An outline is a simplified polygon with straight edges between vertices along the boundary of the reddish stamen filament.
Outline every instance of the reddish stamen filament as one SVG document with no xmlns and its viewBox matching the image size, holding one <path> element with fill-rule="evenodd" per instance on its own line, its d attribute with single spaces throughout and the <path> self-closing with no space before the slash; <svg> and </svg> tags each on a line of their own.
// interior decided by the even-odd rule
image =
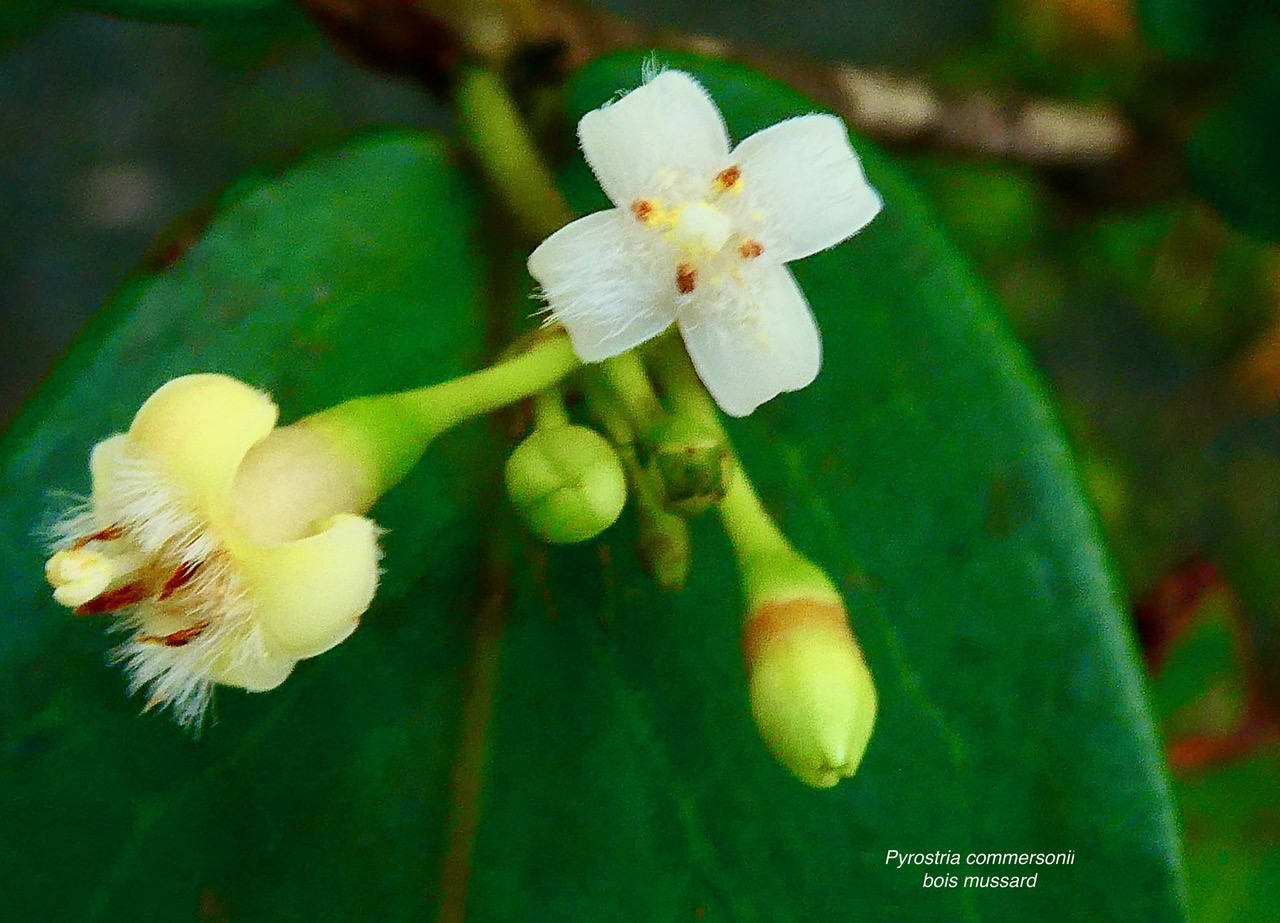
<svg viewBox="0 0 1280 923">
<path fill-rule="evenodd" d="M 207 627 L 207 622 L 199 622 L 191 627 L 179 630 L 163 636 L 153 635 L 139 636 L 138 641 L 143 643 L 162 644 L 169 647 L 181 647 L 187 645 L 201 634 Z"/>
<path fill-rule="evenodd" d="M 182 563 L 170 578 L 166 581 L 157 597 L 157 600 L 165 600 L 192 579 L 203 564 L 199 561 Z"/>
<path fill-rule="evenodd" d="M 111 613 L 135 604 L 151 596 L 151 592 L 145 585 L 138 583 L 130 583 L 104 592 L 73 610 L 76 616 L 85 616 Z"/>
<path fill-rule="evenodd" d="M 71 546 L 71 550 L 78 550 L 83 548 L 92 542 L 97 541 L 109 541 L 117 539 L 121 537 L 123 533 L 123 528 L 117 525 L 113 525 L 89 536 L 84 536 L 76 540 Z"/>
</svg>

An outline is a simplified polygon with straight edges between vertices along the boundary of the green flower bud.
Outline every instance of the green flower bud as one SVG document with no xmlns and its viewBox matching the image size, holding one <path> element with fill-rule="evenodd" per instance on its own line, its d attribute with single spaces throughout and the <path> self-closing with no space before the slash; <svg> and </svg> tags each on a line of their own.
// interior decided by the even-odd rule
<svg viewBox="0 0 1280 923">
<path fill-rule="evenodd" d="M 512 503 L 532 532 L 547 542 L 565 544 L 585 541 L 594 537 L 616 521 L 626 501 L 626 481 L 622 466 L 613 447 L 594 430 L 574 425 L 539 427 L 516 447 L 505 466 L 505 481 Z"/>
<path fill-rule="evenodd" d="M 691 544 L 688 523 L 682 518 L 658 506 L 637 504 L 638 536 L 638 552 L 643 568 L 661 589 L 668 592 L 678 592 L 685 587 L 691 564 Z"/>
<path fill-rule="evenodd" d="M 748 616 L 743 635 L 753 715 L 763 739 L 776 758 L 801 781 L 818 788 L 830 787 L 855 773 L 867 748 L 877 712 L 877 698 L 872 678 L 851 631 L 843 605 L 823 594 L 823 598 L 801 597 L 761 605 Z"/>
<path fill-rule="evenodd" d="M 683 516 L 695 516 L 720 503 L 724 497 L 735 467 L 731 453 L 722 433 L 713 428 L 682 416 L 676 416 L 661 425 L 653 435 L 653 462 L 664 486 L 666 505 Z"/>
</svg>

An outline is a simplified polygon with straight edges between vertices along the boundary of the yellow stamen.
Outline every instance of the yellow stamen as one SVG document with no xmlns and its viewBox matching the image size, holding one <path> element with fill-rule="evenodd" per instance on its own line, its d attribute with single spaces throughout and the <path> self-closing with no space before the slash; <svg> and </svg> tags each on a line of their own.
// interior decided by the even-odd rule
<svg viewBox="0 0 1280 923">
<path fill-rule="evenodd" d="M 56 552 L 46 563 L 45 571 L 47 580 L 54 588 L 54 598 L 59 604 L 72 608 L 82 605 L 104 592 L 110 584 L 114 572 L 109 559 L 98 551 L 86 548 Z"/>
<path fill-rule="evenodd" d="M 72 608 L 78 608 L 101 596 L 111 585 L 131 576 L 146 562 L 135 553 L 102 550 L 106 547 L 79 546 L 57 552 L 48 559 L 45 570 L 47 580 L 54 588 L 53 597 L 59 604 Z"/>
</svg>

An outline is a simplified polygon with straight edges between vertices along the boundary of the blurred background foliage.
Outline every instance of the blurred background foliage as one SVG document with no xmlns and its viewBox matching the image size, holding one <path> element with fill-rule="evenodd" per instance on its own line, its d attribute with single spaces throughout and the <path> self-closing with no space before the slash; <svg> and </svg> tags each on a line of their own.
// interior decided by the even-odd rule
<svg viewBox="0 0 1280 923">
<path fill-rule="evenodd" d="M 1017 331 L 1053 383 L 1067 428 L 1132 602 L 1155 691 L 1187 836 L 1193 917 L 1202 920 L 1280 920 L 1280 741 L 1275 733 L 1280 672 L 1280 249 L 1280 0 L 824 0 L 797 6 L 777 0 L 722 0 L 698 4 L 611 0 L 609 10 L 643 26 L 697 36 L 700 49 L 750 56 L 763 47 L 795 69 L 796 82 L 841 87 L 861 129 L 893 149 L 931 198 L 942 223 L 999 294 Z M 200 21 L 214 8 L 235 8 L 207 29 L 129 21 L 71 10 L 49 0 L 11 0 L 0 7 L 0 206 L 9 227 L 0 256 L 0 424 L 10 416 L 93 310 L 141 263 L 181 237 L 173 217 L 197 211 L 234 179 L 371 124 L 441 126 L 447 119 L 412 84 L 377 75 L 340 56 L 298 10 L 277 0 L 97 0 L 84 4 L 110 13 Z"/>
</svg>

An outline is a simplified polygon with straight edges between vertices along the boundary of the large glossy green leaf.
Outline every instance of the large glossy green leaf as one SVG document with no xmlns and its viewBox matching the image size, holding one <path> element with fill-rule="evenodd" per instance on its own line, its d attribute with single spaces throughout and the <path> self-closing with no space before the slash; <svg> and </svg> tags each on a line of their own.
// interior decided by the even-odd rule
<svg viewBox="0 0 1280 923">
<path fill-rule="evenodd" d="M 1176 919 L 1182 915 L 1179 859 L 1166 791 L 1133 652 L 1088 512 L 1039 386 L 981 290 L 910 187 L 880 155 L 867 151 L 868 170 L 889 206 L 866 234 L 797 268 L 826 332 L 827 368 L 817 385 L 734 427 L 747 461 L 791 536 L 843 584 L 883 700 L 880 723 L 860 775 L 832 791 L 810 791 L 773 764 L 751 727 L 737 642 L 738 598 L 728 550 L 710 520 L 698 522 L 695 570 L 683 596 L 659 597 L 638 573 L 626 521 L 596 546 L 550 551 L 490 528 L 509 566 L 477 567 L 482 516 L 472 500 L 497 470 L 473 428 L 441 440 L 424 466 L 374 510 L 389 531 L 384 586 L 359 633 L 269 695 L 222 694 L 218 721 L 197 743 L 122 699 L 122 679 L 101 663 L 110 641 L 47 601 L 35 532 L 54 488 L 85 489 L 84 457 L 94 440 L 126 425 L 139 400 L 166 377 L 198 369 L 225 370 L 273 390 L 290 418 L 345 396 L 441 378 L 478 361 L 474 308 L 482 265 L 472 250 L 475 205 L 436 144 L 393 136 L 320 158 L 225 201 L 195 247 L 160 275 L 137 280 L 93 327 L 0 446 L 0 603 L 0 894 L 14 919 L 416 920 L 433 917 L 443 887 L 449 915 L 461 908 L 458 885 L 469 878 L 468 917 L 478 920 Z M 922 890 L 923 869 L 886 866 L 886 851 L 1076 851 L 1076 866 L 1042 870 L 1035 891 Z M 811 104 L 745 70 L 700 66 L 738 137 Z M 581 112 L 637 80 L 638 56 L 601 61 L 578 81 L 573 107 Z M 458 792 L 479 792 L 452 825 L 444 816 L 462 739 Z M 579 206 L 601 205 L 581 163 L 568 178 Z M 468 670 L 470 620 L 479 614 L 480 659 Z M 486 745 L 473 750 L 489 697 L 493 715 Z"/>
<path fill-rule="evenodd" d="M 470 906 L 476 919 L 563 920 L 1169 920 L 1185 914 L 1179 847 L 1166 783 L 1124 611 L 1045 394 L 985 292 L 943 238 L 926 206 L 881 154 L 865 151 L 868 173 L 888 204 L 859 238 L 795 267 L 823 327 L 826 358 L 820 381 L 802 393 L 778 399 L 732 429 L 766 499 L 797 543 L 841 581 L 880 692 L 883 711 L 859 776 L 830 791 L 809 791 L 772 763 L 751 726 L 737 642 L 739 611 L 731 559 L 711 523 L 700 523 L 689 589 L 675 600 L 659 596 L 640 577 L 625 530 L 598 549 L 531 554 L 506 641 L 483 826 L 478 841 Z M 1034 891 L 964 888 L 965 866 L 898 869 L 885 861 L 888 852 L 1076 851 L 1075 866 L 1041 869 Z M 792 92 L 733 66 L 669 59 L 694 70 L 722 106 L 734 138 L 815 107 Z M 573 117 L 639 82 L 641 56 L 625 55 L 594 64 L 576 81 Z M 567 178 L 575 201 L 584 211 L 607 205 L 580 161 Z M 959 872 L 959 888 L 924 889 L 924 873 Z"/>
<path fill-rule="evenodd" d="M 421 916 L 440 851 L 461 661 L 464 656 L 477 520 L 466 466 L 477 448 L 456 436 L 445 437 L 427 462 L 375 515 L 390 531 L 381 598 L 359 633 L 330 656 L 303 664 L 278 694 L 221 693 L 215 723 L 195 742 L 162 716 L 138 717 L 139 703 L 125 700 L 120 672 L 103 664 L 112 639 L 51 603 L 41 582 L 40 522 L 67 501 L 54 490 L 87 490 L 86 457 L 93 442 L 127 426 L 141 399 L 170 376 L 201 370 L 225 371 L 273 391 L 287 420 L 349 396 L 435 381 L 479 362 L 480 265 L 474 243 L 475 202 L 439 141 L 393 134 L 316 158 L 277 179 L 231 193 L 197 243 L 163 274 L 136 279 L 83 337 L 0 446 L 0 856 L 0 891 L 5 919 L 32 920 L 332 919 L 409 919 Z"/>
</svg>

